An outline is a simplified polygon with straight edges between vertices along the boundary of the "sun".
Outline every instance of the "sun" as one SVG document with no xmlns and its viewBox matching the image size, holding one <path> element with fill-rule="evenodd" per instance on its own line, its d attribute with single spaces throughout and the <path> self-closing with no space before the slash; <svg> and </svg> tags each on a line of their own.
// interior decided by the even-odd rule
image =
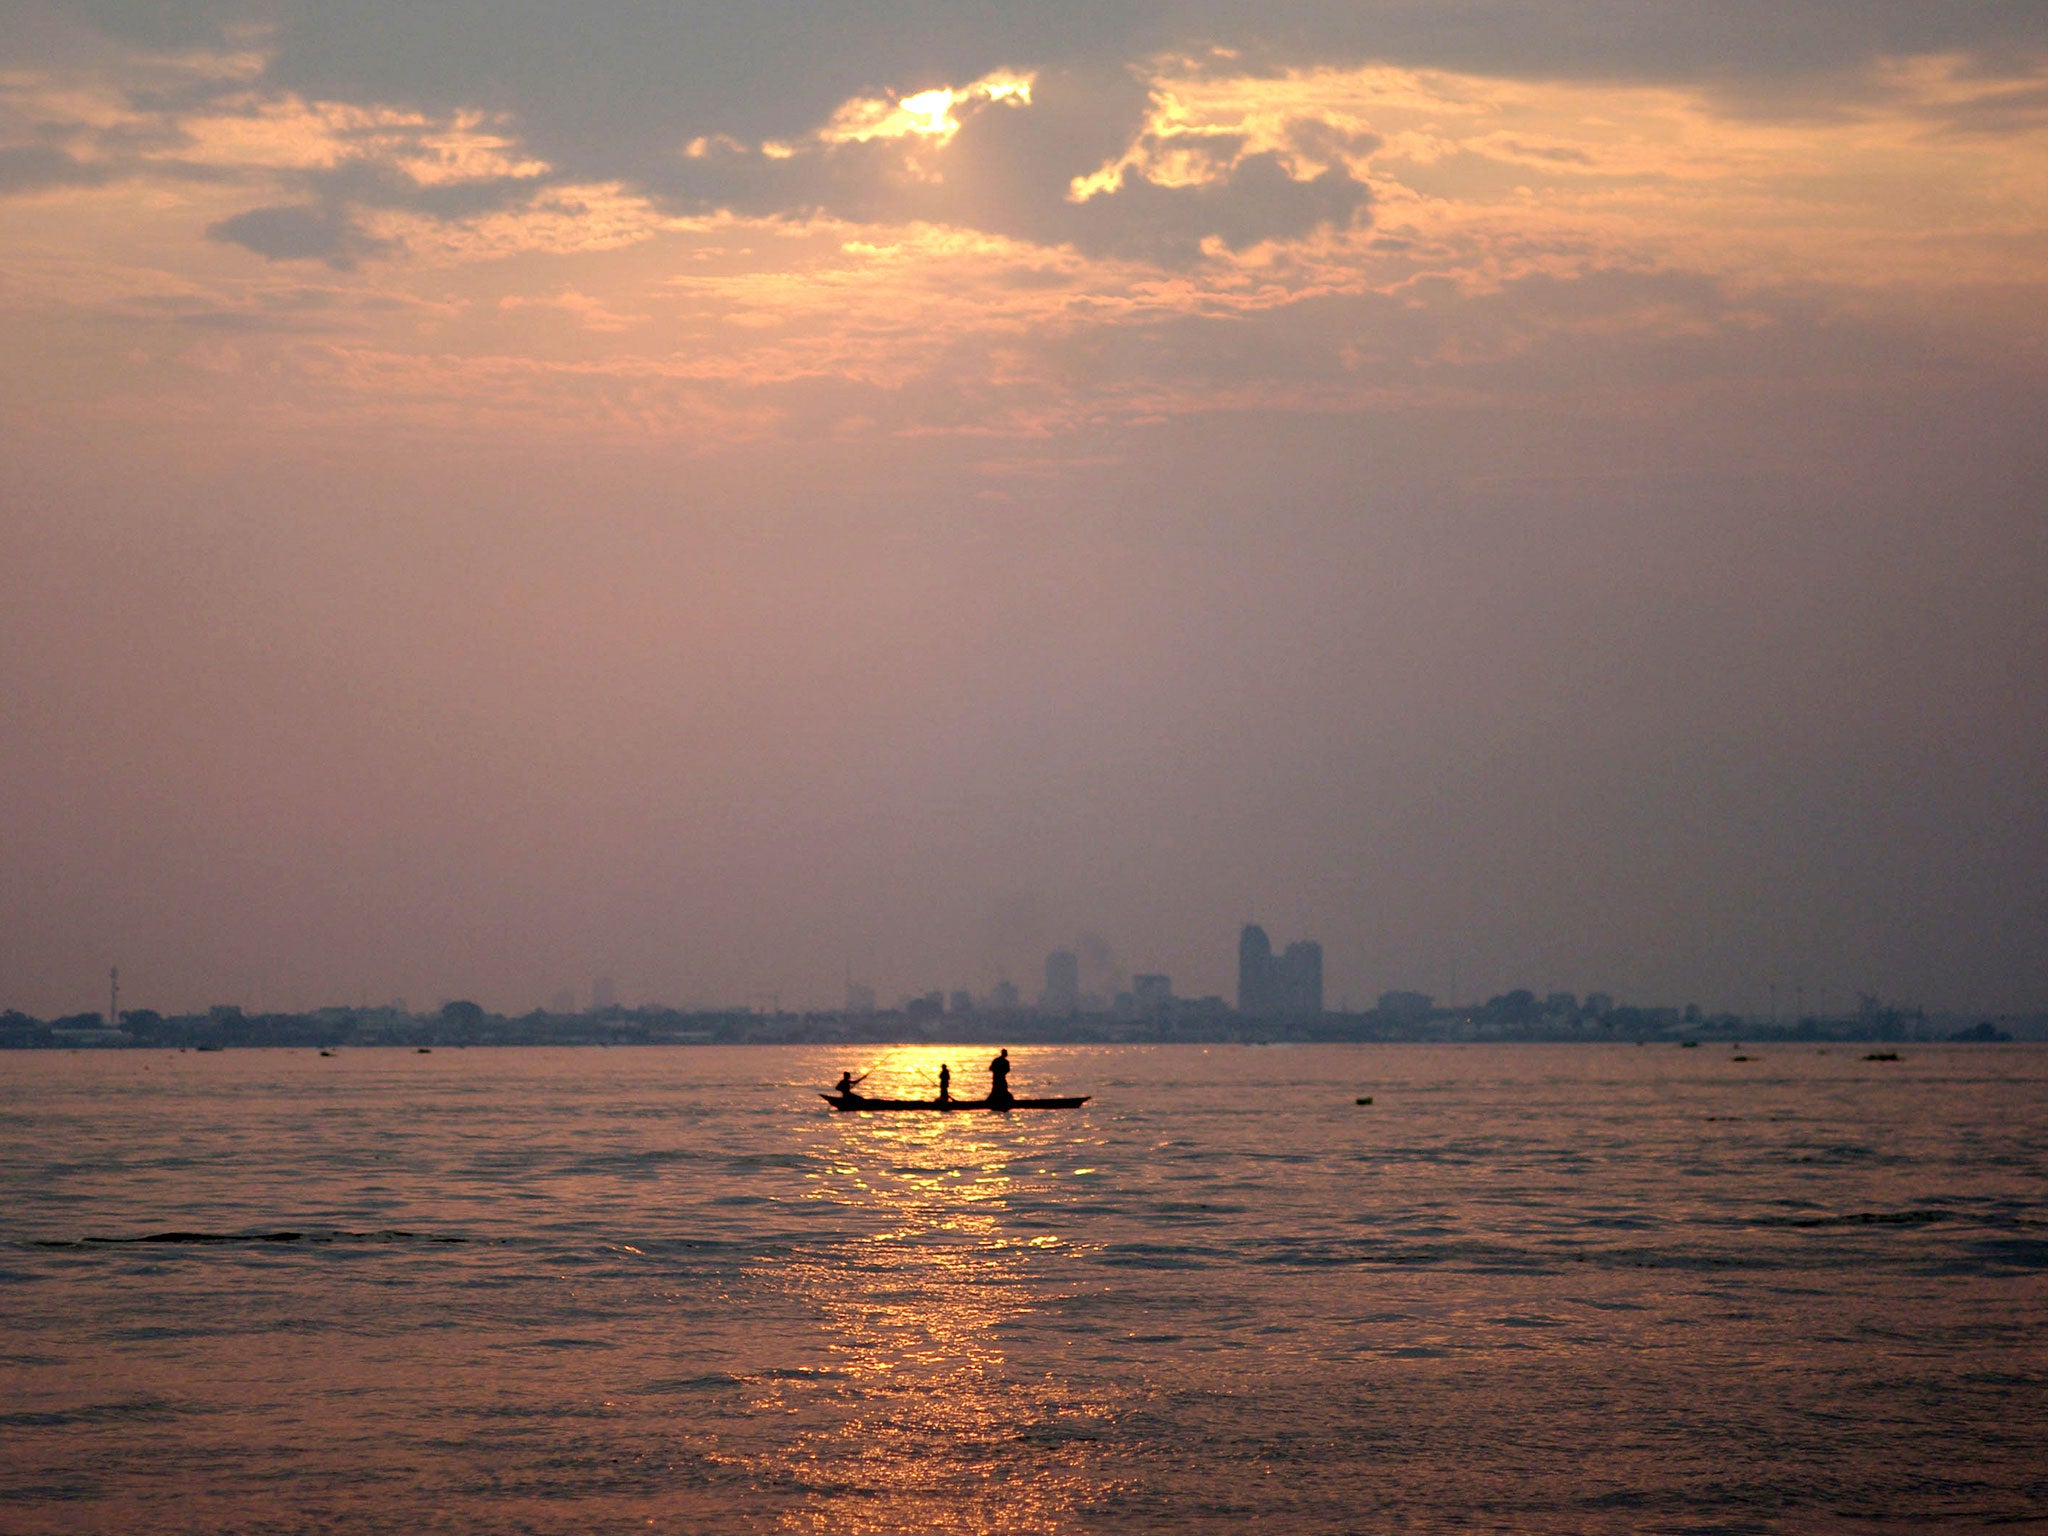
<svg viewBox="0 0 2048 1536">
<path fill-rule="evenodd" d="M 1034 76 L 998 72 L 960 87 L 940 86 L 899 97 L 857 98 L 844 102 L 818 136 L 828 143 L 863 143 L 878 139 L 923 138 L 943 147 L 960 131 L 961 123 L 954 110 L 982 103 L 1022 106 L 1031 105 Z"/>
<path fill-rule="evenodd" d="M 910 132 L 950 138 L 959 126 L 951 117 L 951 110 L 957 98 L 952 88 L 940 87 L 902 98 L 897 106 Z"/>
</svg>

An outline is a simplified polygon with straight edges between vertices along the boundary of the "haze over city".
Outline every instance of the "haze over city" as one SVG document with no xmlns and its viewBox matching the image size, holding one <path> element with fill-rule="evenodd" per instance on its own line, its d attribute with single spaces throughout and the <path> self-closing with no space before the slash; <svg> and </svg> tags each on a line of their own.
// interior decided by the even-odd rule
<svg viewBox="0 0 2048 1536">
<path fill-rule="evenodd" d="M 1230 994 L 1240 925 L 1320 939 L 1328 998 L 1567 991 L 1762 1014 L 1770 988 L 1994 1012 L 2048 1007 L 2047 629 L 2048 12 L 2033 4 L 1371 4 L 635 7 L 27 0 L 0 22 L 0 1005 L 48 1017 L 101 1006 L 111 965 L 137 1007 L 294 1009 L 403 997 L 521 1011 L 601 974 L 637 1003 L 836 1006 L 850 969 L 884 995 L 1037 980 L 1047 952 L 1094 936 L 1106 975 L 1170 974 L 1181 995 Z"/>
</svg>

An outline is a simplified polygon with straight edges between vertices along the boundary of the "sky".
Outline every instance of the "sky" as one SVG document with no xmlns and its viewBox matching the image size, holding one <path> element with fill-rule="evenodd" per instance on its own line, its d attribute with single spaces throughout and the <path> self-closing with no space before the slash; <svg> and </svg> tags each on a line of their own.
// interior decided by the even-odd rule
<svg viewBox="0 0 2048 1536">
<path fill-rule="evenodd" d="M 1332 1006 L 1402 987 L 1466 1001 L 1517 986 L 1755 1013 L 1885 1002 L 1969 1011 L 2048 1007 L 2048 7 L 1972 0 L 1434 0 L 715 4 L 507 0 L 14 0 L 0 24 L 0 1000 L 43 1017 L 103 1006 L 110 965 L 131 1007 L 280 1009 L 463 997 L 515 1013 L 606 975 L 629 1004 L 835 1006 L 850 975 L 882 996 L 1040 982 L 1047 949 L 1080 944 L 1095 988 L 1164 970 L 1180 994 L 1231 993 L 1238 925 L 1322 941 Z"/>
</svg>

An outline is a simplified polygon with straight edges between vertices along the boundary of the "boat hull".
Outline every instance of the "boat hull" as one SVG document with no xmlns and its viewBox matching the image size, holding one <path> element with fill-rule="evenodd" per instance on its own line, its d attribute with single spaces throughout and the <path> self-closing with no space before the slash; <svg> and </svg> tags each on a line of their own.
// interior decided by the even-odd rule
<svg viewBox="0 0 2048 1536">
<path fill-rule="evenodd" d="M 820 1093 L 836 1112 L 930 1112 L 945 1113 L 994 1110 L 998 1112 L 1020 1109 L 1073 1109 L 1085 1104 L 1091 1096 L 1028 1098 L 1013 1098 L 1002 1106 L 991 1105 L 987 1099 L 938 1101 L 885 1099 L 856 1096 L 849 1097 L 834 1093 Z"/>
</svg>

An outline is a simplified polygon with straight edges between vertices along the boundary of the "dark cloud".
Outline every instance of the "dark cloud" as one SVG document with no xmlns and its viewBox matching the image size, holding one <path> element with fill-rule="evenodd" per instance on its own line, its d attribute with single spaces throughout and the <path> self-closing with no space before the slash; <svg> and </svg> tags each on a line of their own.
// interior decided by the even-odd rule
<svg viewBox="0 0 2048 1536">
<path fill-rule="evenodd" d="M 1236 0 L 1157 0 L 1113 6 L 1064 0 L 939 5 L 923 0 L 768 0 L 748 5 L 602 0 L 570 8 L 540 0 L 446 0 L 427 6 L 393 0 L 185 0 L 78 0 L 65 17 L 156 48 L 219 42 L 233 23 L 266 26 L 270 84 L 320 98 L 512 110 L 537 151 L 575 177 L 659 178 L 678 146 L 699 134 L 792 138 L 819 124 L 846 98 L 968 81 L 997 68 L 1110 72 L 1168 51 L 1235 50 L 1234 69 L 1365 59 L 1509 74 L 1741 83 L 1852 71 L 1882 54 L 1951 51 L 2008 67 L 2048 54 L 2048 9 L 2034 0 L 1870 0 L 1850 8 L 1823 0 L 1565 0 L 1538 8 L 1502 0 L 1289 0 L 1253 7 Z M 28 8 L 46 24 L 0 23 L 0 40 L 30 58 L 47 42 L 49 6 Z"/>
<path fill-rule="evenodd" d="M 301 178 L 305 186 L 325 202 L 340 206 L 407 211 L 442 220 L 461 220 L 501 210 L 528 197 L 542 182 L 540 178 L 501 176 L 425 184 L 386 162 L 364 158 L 308 173 Z"/>
<path fill-rule="evenodd" d="M 1319 228 L 1347 226 L 1359 220 L 1369 201 L 1369 189 L 1342 169 L 1332 168 L 1306 181 L 1293 179 L 1273 153 L 1245 156 L 1222 179 L 1197 186 L 1168 187 L 1130 176 L 1117 191 L 1082 203 L 1075 221 L 1082 231 L 1082 246 L 1163 260 L 1188 259 L 1212 238 L 1237 251 L 1267 240 L 1297 238 Z"/>
<path fill-rule="evenodd" d="M 1939 105 L 1923 112 L 1945 130 L 1954 133 L 2003 137 L 2012 134 L 2037 131 L 2048 124 L 2048 83 L 2028 83 L 1997 90 L 1983 96 Z"/>
<path fill-rule="evenodd" d="M 99 185 L 108 179 L 108 168 L 100 164 L 80 161 L 58 148 L 44 143 L 0 148 L 0 196 L 46 190 L 59 187 Z"/>
<path fill-rule="evenodd" d="M 400 244 L 368 234 L 360 216 L 367 210 L 403 211 L 442 221 L 457 221 L 495 212 L 528 197 L 542 181 L 536 178 L 500 176 L 424 184 L 390 162 L 366 156 L 329 167 L 285 174 L 279 182 L 308 196 L 305 202 L 260 207 L 213 224 L 205 231 L 210 239 L 241 246 L 274 261 L 318 260 L 339 271 L 351 270 L 365 259 L 399 254 Z"/>
<path fill-rule="evenodd" d="M 82 25 L 153 48 L 258 46 L 271 56 L 263 86 L 322 99 L 415 107 L 434 116 L 460 109 L 501 110 L 556 181 L 620 180 L 675 207 L 773 215 L 821 211 L 853 219 L 930 219 L 1093 251 L 1184 263 L 1212 239 L 1235 249 L 1364 218 L 1368 190 L 1342 170 L 1338 130 L 1311 121 L 1295 125 L 1296 147 L 1327 172 L 1299 181 L 1271 157 L 1229 158 L 1204 185 L 1167 187 L 1129 176 L 1118 191 L 1074 204 L 1067 186 L 1122 154 L 1144 122 L 1144 62 L 1173 51 L 1238 72 L 1371 59 L 1487 72 L 1700 81 L 1747 110 L 1806 111 L 1882 85 L 1856 79 L 1882 53 L 1956 51 L 1987 69 L 2048 57 L 2048 6 L 1976 0 L 1938 6 L 1886 0 L 1845 8 L 1812 0 L 1568 0 L 1538 9 L 1499 0 L 1286 0 L 1256 9 L 1222 0 L 1104 6 L 1061 0 L 941 6 L 909 0 L 767 0 L 751 5 L 603 0 L 570 9 L 540 0 L 445 0 L 429 7 L 389 0 L 194 0 L 168 5 L 91 0 L 62 13 L 41 5 L 0 31 L 30 54 Z M 425 188 L 366 159 L 308 189 L 315 206 L 261 209 L 217 227 L 222 237 L 274 256 L 353 261 L 368 253 L 352 209 L 393 207 L 451 220 L 502 207 L 536 183 L 501 179 Z M 964 83 L 1004 67 L 1038 74 L 1033 106 L 973 109 L 938 170 L 912 164 L 900 142 L 848 144 L 774 161 L 751 150 L 768 138 L 802 144 L 846 99 Z M 55 149 L 28 148 L 0 160 L 0 187 L 77 182 L 101 173 Z M 1953 114 L 1957 131 L 1995 131 L 2041 120 L 2039 89 L 2018 87 Z M 748 149 L 688 159 L 684 144 L 722 133 Z M 219 92 L 224 82 L 153 84 L 155 92 Z"/>
<path fill-rule="evenodd" d="M 1209 180 L 1199 185 L 1166 187 L 1129 173 L 1118 188 L 1076 203 L 1068 192 L 1072 181 L 1122 157 L 1142 119 L 1147 95 L 1134 79 L 1106 83 L 1099 74 L 1068 72 L 1041 77 L 1028 110 L 992 104 L 969 117 L 946 154 L 945 179 L 935 195 L 952 201 L 950 217 L 974 227 L 1046 243 L 1066 243 L 1088 252 L 1176 262 L 1192 259 L 1211 237 L 1237 250 L 1268 240 L 1300 237 L 1316 228 L 1360 222 L 1369 202 L 1369 189 L 1338 167 L 1306 180 L 1295 180 L 1272 153 L 1245 155 L 1242 140 L 1225 134 L 1187 142 L 1186 149 L 1206 156 Z M 1320 156 L 1359 146 L 1337 130 L 1303 121 L 1290 130 L 1298 149 Z"/>
<path fill-rule="evenodd" d="M 272 261 L 317 260 L 340 272 L 353 269 L 363 258 L 393 254 L 394 243 L 371 236 L 359 226 L 346 208 L 332 203 L 259 207 L 208 226 L 206 233 L 210 239 L 241 246 Z"/>
<path fill-rule="evenodd" d="M 684 203 L 766 216 L 819 213 L 859 221 L 930 220 L 1083 251 L 1179 264 L 1199 258 L 1207 240 L 1235 249 L 1364 221 L 1371 190 L 1339 166 L 1297 180 L 1274 153 L 1245 154 L 1242 138 L 1218 134 L 1188 141 L 1185 152 L 1206 157 L 1207 179 L 1199 185 L 1160 186 L 1133 172 L 1116 188 L 1077 202 L 1070 192 L 1073 181 L 1121 158 L 1141 120 L 1147 97 L 1141 84 L 1130 76 L 1063 71 L 1040 79 L 1029 108 L 989 101 L 956 108 L 961 130 L 943 150 L 905 138 L 805 147 L 789 158 L 774 158 L 744 147 L 673 160 L 653 190 Z M 1292 129 L 1296 146 L 1320 154 L 1369 147 L 1370 142 L 1306 120 Z"/>
</svg>

